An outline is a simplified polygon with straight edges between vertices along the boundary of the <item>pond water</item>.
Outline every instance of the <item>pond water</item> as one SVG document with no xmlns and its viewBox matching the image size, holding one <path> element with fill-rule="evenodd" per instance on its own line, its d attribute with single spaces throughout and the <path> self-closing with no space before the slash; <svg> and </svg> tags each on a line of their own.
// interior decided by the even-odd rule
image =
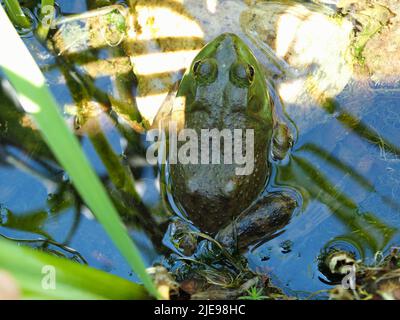
<svg viewBox="0 0 400 320">
<path fill-rule="evenodd" d="M 318 257 L 322 249 L 333 246 L 349 249 L 371 264 L 377 251 L 386 251 L 400 243 L 400 199 L 400 102 L 400 84 L 378 85 L 354 80 L 325 107 L 310 107 L 313 115 L 308 118 L 307 112 L 297 113 L 294 106 L 286 105 L 285 110 L 297 129 L 297 140 L 287 162 L 275 167 L 268 189 L 290 187 L 301 195 L 302 208 L 298 210 L 280 235 L 269 241 L 251 248 L 246 255 L 252 269 L 272 275 L 275 283 L 289 293 L 305 297 L 311 292 L 330 287 L 318 269 Z M 56 251 L 70 258 L 83 257 L 89 265 L 132 280 L 137 279 L 98 223 L 73 189 L 67 175 L 58 166 L 34 126 L 15 104 L 2 74 L 0 106 L 0 234 L 20 241 L 29 240 L 31 245 Z M 76 82 L 82 71 L 44 48 L 33 36 L 29 35 L 23 39 L 48 78 L 49 85 L 71 127 L 75 125 L 84 150 L 96 171 L 116 201 L 132 236 L 149 266 L 158 261 L 167 251 L 161 242 L 165 227 L 166 215 L 161 205 L 157 169 L 146 164 L 144 136 L 125 125 L 115 126 L 116 117 L 113 113 L 99 113 L 97 125 L 102 129 L 92 134 L 81 133 L 71 108 L 77 93 L 72 94 L 65 81 L 86 88 L 91 79 L 83 77 Z M 106 96 L 116 94 L 115 78 L 99 77 L 91 83 Z M 57 1 L 62 15 L 86 11 L 87 7 L 84 1 Z M 133 181 L 143 204 L 139 205 L 132 202 L 133 197 L 125 182 Z M 136 205 L 141 210 L 140 219 L 133 218 L 132 208 Z M 98 51 L 100 58 L 109 56 L 110 52 L 105 48 Z M 121 175 L 110 172 L 110 167 L 116 166 L 114 161 Z M 75 249 L 77 253 L 66 250 L 63 246 Z M 54 243 L 41 241 L 51 239 Z"/>
<path fill-rule="evenodd" d="M 336 100 L 338 110 L 328 117 L 326 121 L 304 135 L 300 134 L 288 164 L 279 168 L 274 181 L 275 186 L 290 185 L 302 194 L 303 202 L 303 210 L 296 215 L 287 227 L 284 234 L 253 250 L 249 258 L 254 267 L 270 270 L 278 277 L 282 284 L 294 290 L 312 291 L 324 288 L 323 277 L 318 269 L 318 256 L 323 248 L 335 247 L 350 250 L 369 263 L 374 263 L 374 256 L 377 251 L 385 251 L 399 243 L 399 207 L 397 202 L 399 190 L 399 165 L 398 156 L 393 152 L 400 142 L 400 138 L 396 133 L 398 124 L 400 93 L 397 88 L 363 88 L 361 93 L 354 93 L 350 84 Z M 354 110 L 358 109 L 359 113 L 355 115 Z"/>
</svg>

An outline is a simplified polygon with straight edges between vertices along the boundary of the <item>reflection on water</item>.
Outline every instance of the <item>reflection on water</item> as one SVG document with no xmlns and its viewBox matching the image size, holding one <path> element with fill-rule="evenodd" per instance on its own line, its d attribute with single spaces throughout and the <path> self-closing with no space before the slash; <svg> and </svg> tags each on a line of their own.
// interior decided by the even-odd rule
<svg viewBox="0 0 400 320">
<path fill-rule="evenodd" d="M 8 237 L 4 235 L 0 235 L 5 239 L 16 242 L 20 245 L 28 246 L 37 250 L 43 251 L 52 255 L 64 258 L 83 264 L 87 264 L 87 262 L 81 254 L 75 250 L 69 247 L 60 244 L 52 240 L 48 239 L 42 239 L 32 240 L 20 239 Z M 10 227 L 7 224 L 6 227 Z"/>
<path fill-rule="evenodd" d="M 0 93 L 1 108 L 0 121 L 1 134 L 0 205 L 0 231 L 3 236 L 15 238 L 22 243 L 73 258 L 67 254 L 63 254 L 64 246 L 68 246 L 77 250 L 82 256 L 79 260 L 86 261 L 90 264 L 126 277 L 131 276 L 131 272 L 114 248 L 102 229 L 95 221 L 92 215 L 82 202 L 70 183 L 67 176 L 58 166 L 34 126 L 24 115 L 1 88 Z M 82 137 L 82 143 L 96 170 L 106 185 L 110 184 L 111 195 L 124 197 L 124 188 L 117 189 L 112 187 L 112 183 L 108 183 L 111 178 L 107 174 L 107 164 L 103 164 L 96 153 L 94 148 L 87 137 Z M 145 232 L 141 226 L 135 234 L 139 246 L 143 248 L 149 263 L 153 260 L 155 252 Z M 105 139 L 95 139 L 98 144 L 105 141 L 110 141 L 113 145 L 113 150 L 121 152 L 120 141 L 121 137 L 115 130 L 109 130 Z M 139 223 L 128 215 L 133 211 L 119 210 L 127 214 L 126 222 L 134 228 Z M 143 185 L 141 189 L 153 189 L 153 199 L 156 192 L 154 185 L 148 183 Z M 137 205 L 129 196 L 125 196 L 127 200 L 126 206 Z M 106 149 L 108 155 L 118 156 L 115 152 Z M 136 172 L 141 178 L 143 169 L 139 168 Z M 147 176 L 154 177 L 154 173 L 146 171 Z M 157 228 L 152 225 L 152 232 L 155 233 Z M 131 147 L 132 152 L 137 154 L 135 148 Z M 127 149 L 127 158 L 131 151 Z M 117 167 L 114 174 L 118 174 Z"/>
<path fill-rule="evenodd" d="M 318 110 L 311 108 L 309 112 L 321 113 L 321 121 L 309 124 L 316 119 L 294 111 L 296 106 L 287 105 L 286 110 L 299 130 L 296 144 L 288 162 L 276 168 L 271 188 L 290 187 L 299 192 L 302 198 L 302 208 L 281 235 L 247 253 L 252 269 L 273 273 L 276 281 L 284 287 L 296 291 L 315 291 L 326 287 L 317 268 L 317 257 L 325 247 L 344 244 L 353 249 L 362 258 L 371 261 L 377 251 L 385 251 L 392 245 L 399 243 L 400 150 L 399 119 L 400 87 L 367 88 L 353 82 L 337 97 Z M 80 137 L 84 149 L 111 196 L 148 264 L 153 264 L 167 249 L 160 243 L 166 229 L 167 217 L 160 200 L 156 168 L 150 167 L 145 160 L 145 146 L 142 133 L 147 124 L 142 118 L 135 104 L 136 79 L 126 66 L 113 73 L 107 72 L 92 73 L 80 66 L 84 63 L 119 58 L 125 53 L 118 48 L 104 46 L 74 54 L 58 56 L 37 43 L 33 38 L 27 38 L 26 43 L 31 48 L 49 80 L 53 92 L 61 106 L 67 105 L 65 117 Z M 125 277 L 132 277 L 131 272 L 71 185 L 67 176 L 57 164 L 31 121 L 18 109 L 12 97 L 8 95 L 7 83 L 3 79 L 0 94 L 0 234 L 74 259 Z M 61 11 L 74 13 L 86 10 L 86 6 L 75 7 L 68 1 L 59 1 Z M 201 41 L 197 38 L 189 46 L 200 47 Z M 186 39 L 181 39 L 180 48 L 187 46 Z M 160 78 L 145 75 L 154 82 Z"/>
<path fill-rule="evenodd" d="M 254 268 L 272 270 L 283 284 L 294 290 L 317 290 L 323 286 L 318 278 L 320 274 L 315 261 L 323 248 L 344 243 L 360 257 L 371 263 L 376 252 L 386 250 L 399 242 L 398 226 L 400 222 L 399 211 L 399 175 L 400 164 L 397 151 L 400 144 L 399 136 L 395 134 L 398 126 L 400 90 L 370 90 L 367 102 L 362 88 L 359 95 L 348 95 L 349 87 L 338 97 L 332 109 L 327 110 L 331 116 L 329 120 L 304 134 L 300 133 L 289 163 L 279 168 L 274 182 L 276 186 L 289 185 L 301 193 L 303 200 L 303 208 L 301 213 L 294 217 L 283 235 L 254 250 L 249 257 Z M 280 248 L 281 242 L 291 240 L 293 245 L 289 254 L 283 253 Z M 352 115 L 353 110 L 359 112 L 358 116 Z"/>
</svg>

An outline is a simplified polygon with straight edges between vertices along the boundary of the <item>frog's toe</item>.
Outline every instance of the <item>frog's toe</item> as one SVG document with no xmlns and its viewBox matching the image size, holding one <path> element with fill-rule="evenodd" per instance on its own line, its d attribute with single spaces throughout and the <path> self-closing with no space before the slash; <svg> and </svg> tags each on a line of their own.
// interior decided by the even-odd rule
<svg viewBox="0 0 400 320">
<path fill-rule="evenodd" d="M 286 193 L 280 193 L 272 193 L 261 199 L 247 211 L 240 215 L 237 219 L 222 230 L 217 235 L 215 239 L 227 248 L 236 248 L 241 251 L 250 245 L 260 241 L 264 241 L 272 238 L 276 236 L 278 231 L 285 227 L 288 224 L 295 209 L 298 205 L 296 200 L 293 196 Z"/>
<path fill-rule="evenodd" d="M 173 218 L 168 227 L 166 235 L 164 239 L 164 244 L 176 253 L 186 256 L 190 256 L 196 251 L 197 245 L 198 240 L 196 234 L 188 223 L 179 218 Z"/>
<path fill-rule="evenodd" d="M 272 156 L 274 160 L 283 160 L 286 156 L 288 152 L 291 148 L 293 144 L 293 137 L 291 132 L 287 125 L 283 123 L 279 123 L 275 126 L 274 130 L 272 144 Z"/>
</svg>

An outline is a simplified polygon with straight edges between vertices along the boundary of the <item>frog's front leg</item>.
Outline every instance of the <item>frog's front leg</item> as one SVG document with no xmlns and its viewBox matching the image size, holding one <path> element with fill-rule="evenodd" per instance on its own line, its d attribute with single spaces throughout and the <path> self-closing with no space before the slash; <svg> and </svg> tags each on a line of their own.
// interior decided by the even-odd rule
<svg viewBox="0 0 400 320">
<path fill-rule="evenodd" d="M 262 198 L 247 210 L 241 214 L 238 218 L 218 233 L 215 239 L 228 249 L 235 248 L 241 251 L 250 245 L 260 241 L 270 239 L 277 235 L 279 230 L 288 224 L 294 211 L 297 206 L 297 200 L 291 195 L 284 192 L 273 192 Z"/>
</svg>

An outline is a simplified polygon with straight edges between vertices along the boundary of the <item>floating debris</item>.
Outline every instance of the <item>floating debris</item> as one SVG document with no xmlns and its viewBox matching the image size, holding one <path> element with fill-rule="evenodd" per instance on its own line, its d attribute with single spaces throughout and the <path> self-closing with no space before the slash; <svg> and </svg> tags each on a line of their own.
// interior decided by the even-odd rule
<svg viewBox="0 0 400 320">
<path fill-rule="evenodd" d="M 363 261 L 359 260 L 356 261 L 354 256 L 351 252 L 340 251 L 332 252 L 320 263 L 325 264 L 325 270 L 328 270 L 340 284 L 329 290 L 329 298 L 335 300 L 400 300 L 400 255 L 399 248 L 392 248 L 392 250 L 387 256 L 379 258 L 380 254 L 376 255 L 377 259 L 373 265 L 366 265 Z M 347 276 L 349 283 L 344 281 Z"/>
</svg>

